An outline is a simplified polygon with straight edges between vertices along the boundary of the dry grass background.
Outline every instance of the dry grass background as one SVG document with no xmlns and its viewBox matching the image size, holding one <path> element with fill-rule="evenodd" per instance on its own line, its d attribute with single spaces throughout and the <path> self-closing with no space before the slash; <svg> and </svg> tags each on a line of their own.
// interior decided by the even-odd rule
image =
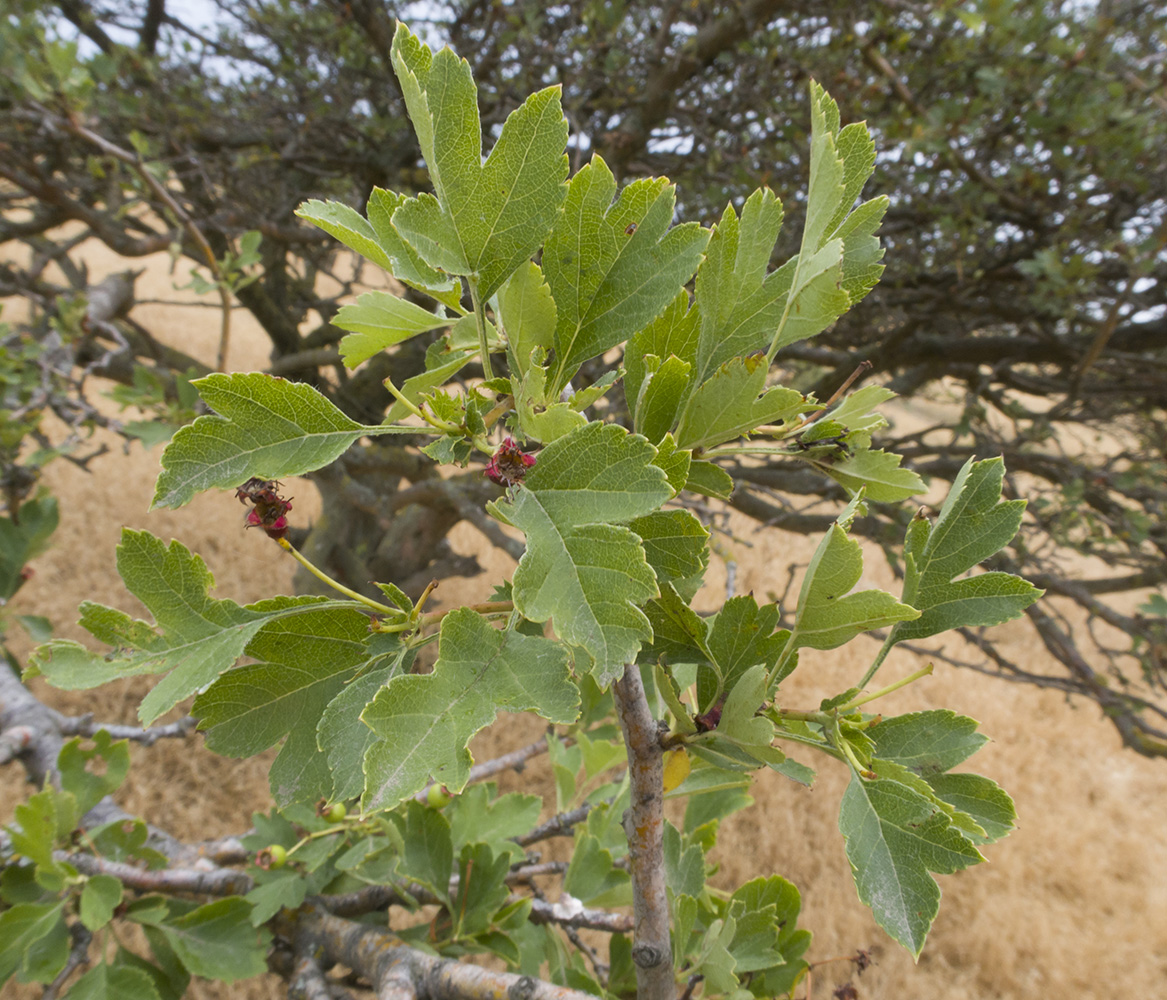
<svg viewBox="0 0 1167 1000">
<path fill-rule="evenodd" d="M 754 782 L 755 807 L 724 824 L 718 855 L 725 885 L 759 874 L 780 873 L 800 887 L 804 898 L 803 924 L 816 934 L 810 957 L 816 961 L 870 947 L 876 964 L 856 982 L 863 1000 L 903 998 L 1167 998 L 1167 767 L 1123 750 L 1110 726 L 1093 707 L 1068 704 L 1061 696 L 943 668 L 887 700 L 885 713 L 949 706 L 979 719 L 993 740 L 974 760 L 974 768 L 1001 783 L 1016 799 L 1020 829 L 987 851 L 989 863 L 940 881 L 945 898 L 918 966 L 876 926 L 856 896 L 834 819 L 846 776 L 828 760 L 812 791 L 765 773 Z M 148 512 L 159 452 L 110 441 L 112 452 L 94 461 L 88 474 L 63 461 L 50 466 L 44 481 L 61 500 L 62 518 L 53 549 L 35 562 L 35 576 L 16 598 L 14 610 L 49 615 L 61 636 L 84 639 L 75 623 L 77 603 L 87 598 L 142 613 L 113 571 L 114 550 L 123 524 L 178 539 L 205 559 L 217 578 L 216 596 L 245 602 L 289 590 L 293 562 L 259 532 L 243 532 L 241 509 L 230 494 L 203 495 L 182 510 Z M 182 836 L 201 839 L 247 829 L 252 811 L 268 808 L 265 759 L 230 761 L 204 751 L 198 736 L 189 743 L 164 742 L 149 750 L 134 749 L 130 781 L 119 797 L 124 807 Z M 789 564 L 807 561 L 814 540 L 767 531 L 743 520 L 732 522 L 740 540 L 726 545 L 738 565 L 737 592 L 782 591 Z M 851 684 L 863 671 L 876 645 L 861 644 L 812 656 L 784 688 L 783 702 L 802 707 Z M 212 364 L 217 340 L 217 315 L 207 308 L 140 304 L 134 315 L 176 346 Z M 99 719 L 130 723 L 147 683 L 140 680 L 75 694 L 36 688 L 49 703 L 69 712 L 92 711 Z M 482 550 L 478 536 L 463 524 L 451 539 L 457 549 L 477 549 L 489 573 L 476 579 L 448 582 L 437 592 L 446 606 L 486 598 L 488 576 L 511 572 L 506 557 Z M 229 365 L 238 371 L 266 368 L 266 339 L 237 313 Z M 281 997 L 281 981 L 271 978 L 232 985 L 196 983 L 189 995 L 204 998 Z M 478 759 L 538 732 L 538 723 L 508 721 L 475 743 Z M 1022 626 L 1003 628 L 1013 658 L 1036 667 L 1047 654 Z M 177 298 L 163 258 L 138 282 L 138 298 Z M 0 770 L 0 823 L 7 820 L 26 789 L 16 768 Z M 823 967 L 816 975 L 813 996 L 824 999 L 848 974 L 846 962 Z M 292 483 L 296 518 L 303 524 L 319 501 L 311 484 Z M 538 763 L 505 783 L 538 791 L 551 787 L 547 770 Z M 94 279 L 127 266 L 98 247 L 88 256 Z M 888 681 L 920 665 L 909 653 L 896 653 L 883 670 Z M 870 557 L 864 585 L 891 585 L 890 576 L 878 555 Z M 713 600 L 724 592 L 724 566 L 714 562 L 708 588 Z M 2 1000 L 30 994 L 11 986 L 0 990 Z"/>
</svg>

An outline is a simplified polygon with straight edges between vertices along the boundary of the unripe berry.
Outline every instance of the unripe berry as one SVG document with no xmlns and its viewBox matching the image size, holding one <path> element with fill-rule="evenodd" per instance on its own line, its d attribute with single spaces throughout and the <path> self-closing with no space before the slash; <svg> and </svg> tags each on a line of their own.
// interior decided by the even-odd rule
<svg viewBox="0 0 1167 1000">
<path fill-rule="evenodd" d="M 435 809 L 442 809 L 452 801 L 452 796 L 444 785 L 434 784 L 428 789 L 426 799 L 428 805 Z"/>
<path fill-rule="evenodd" d="M 287 862 L 287 850 L 279 844 L 273 844 L 261 850 L 257 855 L 256 864 L 260 867 L 269 870 L 282 868 Z"/>
</svg>

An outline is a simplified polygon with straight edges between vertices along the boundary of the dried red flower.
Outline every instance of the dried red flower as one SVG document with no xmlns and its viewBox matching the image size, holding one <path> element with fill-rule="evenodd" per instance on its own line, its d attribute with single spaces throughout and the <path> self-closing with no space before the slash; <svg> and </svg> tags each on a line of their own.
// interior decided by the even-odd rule
<svg viewBox="0 0 1167 1000">
<path fill-rule="evenodd" d="M 236 496 L 243 503 L 251 502 L 253 507 L 246 516 L 246 527 L 261 527 L 272 539 L 282 539 L 286 534 L 289 526 L 286 515 L 292 508 L 291 498 L 285 499 L 278 494 L 279 482 L 264 480 L 254 477 L 237 489 Z"/>
<path fill-rule="evenodd" d="M 716 729 L 720 722 L 725 700 L 724 695 L 719 701 L 706 712 L 696 715 L 694 719 L 698 732 L 703 733 Z"/>
<path fill-rule="evenodd" d="M 524 479 L 527 469 L 537 464 L 535 456 L 524 453 L 515 443 L 512 438 L 507 437 L 502 443 L 489 461 L 484 473 L 492 481 L 503 486 L 515 485 Z"/>
<path fill-rule="evenodd" d="M 265 480 L 258 477 L 252 477 L 236 490 L 236 497 L 243 503 L 251 502 L 255 503 L 262 499 L 278 498 L 278 491 L 281 487 L 281 482 Z"/>
</svg>

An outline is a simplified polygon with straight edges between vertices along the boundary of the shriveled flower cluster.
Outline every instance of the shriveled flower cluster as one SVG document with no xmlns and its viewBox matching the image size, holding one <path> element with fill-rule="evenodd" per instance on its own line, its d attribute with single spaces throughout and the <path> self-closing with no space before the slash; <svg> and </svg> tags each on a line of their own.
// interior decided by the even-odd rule
<svg viewBox="0 0 1167 1000">
<path fill-rule="evenodd" d="M 286 534 L 289 526 L 286 514 L 292 509 L 291 498 L 285 499 L 277 493 L 281 485 L 278 481 L 270 481 L 252 477 L 236 490 L 236 497 L 244 504 L 250 502 L 253 506 L 246 516 L 246 527 L 261 527 L 272 539 L 282 539 Z"/>
<path fill-rule="evenodd" d="M 495 483 L 504 486 L 514 485 L 522 481 L 528 469 L 536 464 L 535 456 L 524 453 L 515 443 L 511 437 L 507 437 L 502 443 L 489 461 L 484 474 Z"/>
</svg>

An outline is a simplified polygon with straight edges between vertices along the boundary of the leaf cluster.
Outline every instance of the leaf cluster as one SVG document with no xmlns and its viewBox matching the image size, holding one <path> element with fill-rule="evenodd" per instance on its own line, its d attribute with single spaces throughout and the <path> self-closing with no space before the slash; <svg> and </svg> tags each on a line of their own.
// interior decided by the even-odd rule
<svg viewBox="0 0 1167 1000">
<path fill-rule="evenodd" d="M 146 724 L 190 698 L 211 750 L 243 758 L 280 745 L 269 776 L 278 812 L 259 821 L 252 842 L 273 860 L 250 894 L 198 908 L 139 900 L 130 909 L 196 975 L 244 922 L 255 929 L 311 896 L 385 885 L 440 914 L 396 933 L 445 955 L 490 952 L 526 975 L 549 967 L 552 980 L 597 994 L 627 994 L 636 975 L 627 938 L 613 935 L 605 974 L 533 919 L 535 899 L 510 897 L 508 877 L 537 821 L 537 803 L 475 783 L 469 742 L 501 712 L 534 712 L 545 720 L 560 812 L 585 806 L 562 885 L 581 908 L 644 905 L 626 871 L 629 836 L 618 819 L 631 802 L 636 760 L 622 773 L 610 688 L 640 670 L 665 729 L 654 752 L 668 750 L 667 794 L 687 800 L 682 826 L 659 823 L 676 976 L 702 976 L 706 995 L 769 996 L 793 990 L 806 968 L 797 889 L 778 876 L 754 879 L 725 897 L 707 885 L 718 822 L 747 803 L 748 774 L 763 767 L 808 784 L 815 772 L 784 752 L 790 745 L 842 762 L 853 775 L 839 817 L 858 892 L 887 932 L 918 956 L 940 895 L 933 877 L 982 861 L 979 849 L 1012 827 L 1012 802 L 988 779 L 950 772 L 983 742 L 972 721 L 948 711 L 873 718 L 859 708 L 913 679 L 863 692 L 894 643 L 958 627 L 994 624 L 1019 616 L 1040 591 L 1009 573 L 966 574 L 1012 540 L 1024 504 L 1002 501 L 999 460 L 966 463 L 934 523 L 921 514 L 908 530 L 902 595 L 859 587 L 864 559 L 851 528 L 869 502 L 896 502 L 924 490 L 923 480 L 871 444 L 888 391 L 871 386 L 821 402 L 772 378 L 777 353 L 822 333 L 876 286 L 883 256 L 875 233 L 888 199 L 859 200 L 876 158 L 866 126 L 842 124 L 838 106 L 818 84 L 810 84 L 810 178 L 798 251 L 771 269 L 784 210 L 765 187 L 709 227 L 675 221 L 676 191 L 664 177 L 620 185 L 599 153 L 568 178 L 567 128 L 558 87 L 529 96 L 502 123 L 484 160 L 477 93 L 468 64 L 446 48 L 436 53 L 400 24 L 389 49 L 434 191 L 413 195 L 375 189 L 363 216 L 338 203 L 306 202 L 298 211 L 427 301 L 428 308 L 388 291 L 369 292 L 339 315 L 345 364 L 355 369 L 427 331 L 448 330 L 426 352 L 423 371 L 387 388 L 398 402 L 381 424 L 354 421 L 316 388 L 260 373 L 210 375 L 193 383 L 210 411 L 177 432 L 164 453 L 154 504 L 179 507 L 201 490 L 235 488 L 246 499 L 275 494 L 280 479 L 330 467 L 360 440 L 396 435 L 427 439 L 423 454 L 452 467 L 489 454 L 488 474 L 502 487 L 485 512 L 526 539 L 516 571 L 495 602 L 433 612 L 386 580 L 378 602 L 327 578 L 279 532 L 272 537 L 343 596 L 275 597 L 246 605 L 212 597 L 208 568 L 183 545 L 126 529 L 118 554 L 118 573 L 154 619 L 146 622 L 92 601 L 82 606 L 82 626 L 112 651 L 103 655 L 64 639 L 40 646 L 28 670 L 68 689 L 149 673 L 159 678 L 138 711 Z M 706 617 L 692 609 L 711 551 L 699 497 L 728 495 L 726 461 L 811 462 L 852 495 L 821 541 L 791 609 L 737 596 Z M 874 629 L 890 629 L 886 645 L 858 685 L 805 712 L 786 707 L 781 684 L 797 668 L 800 650 L 832 650 Z M 62 910 L 39 900 L 0 916 L 26 936 L 51 923 L 53 965 L 12 968 L 30 979 L 59 969 Z M 52 846 L 78 819 L 50 821 L 22 814 L 17 850 L 49 876 Z M 233 940 L 219 978 L 251 973 L 260 931 Z M 615 421 L 608 394 L 623 379 L 632 428 Z M 432 784 L 461 797 L 444 813 L 419 801 Z M 453 379 L 474 358 L 485 378 L 469 386 Z M 415 671 L 417 651 L 437 641 L 432 670 Z M 213 942 L 179 946 L 189 925 Z M 310 802 L 347 804 L 317 816 Z"/>
</svg>

